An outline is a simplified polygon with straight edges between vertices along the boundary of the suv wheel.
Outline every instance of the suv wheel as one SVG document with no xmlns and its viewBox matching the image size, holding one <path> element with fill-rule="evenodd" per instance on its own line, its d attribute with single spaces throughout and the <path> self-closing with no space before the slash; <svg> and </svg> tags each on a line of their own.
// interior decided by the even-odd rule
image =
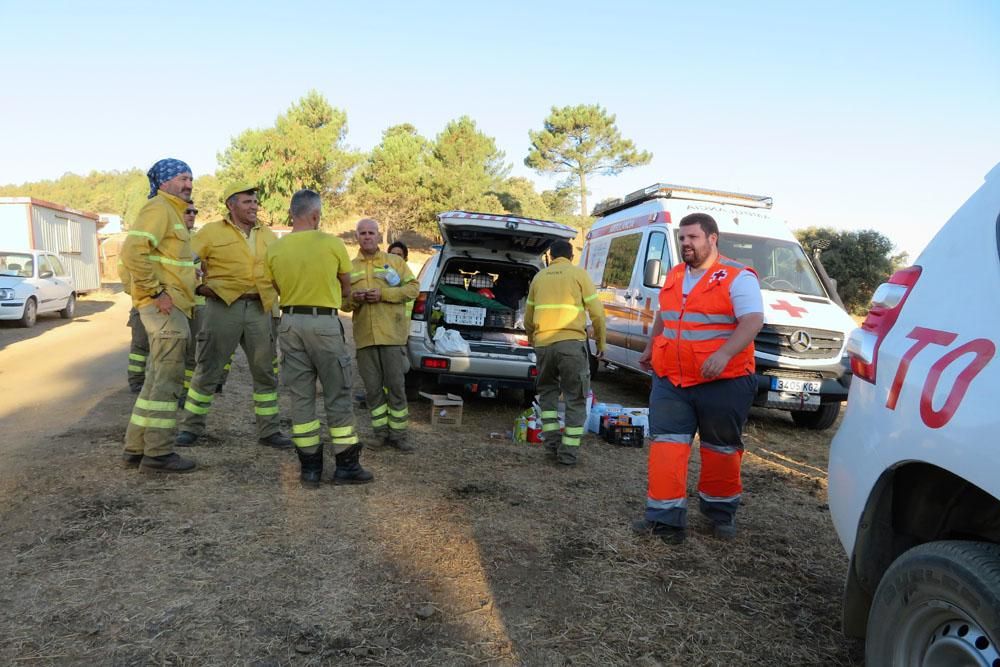
<svg viewBox="0 0 1000 667">
<path fill-rule="evenodd" d="M 60 316 L 64 319 L 72 319 L 74 315 L 75 311 L 75 294 L 71 293 L 68 298 L 65 307 L 59 311 Z"/>
<path fill-rule="evenodd" d="M 817 411 L 805 411 L 791 410 L 792 421 L 798 426 L 814 430 L 825 430 L 834 424 L 840 412 L 841 405 L 838 401 L 833 403 L 823 403 Z"/>
<path fill-rule="evenodd" d="M 419 392 L 423 390 L 428 382 L 427 374 L 421 371 L 411 370 L 405 374 L 405 386 L 406 396 L 408 401 L 416 401 L 420 399 Z"/>
<path fill-rule="evenodd" d="M 31 297 L 26 300 L 22 317 L 18 322 L 21 327 L 28 328 L 32 327 L 35 325 L 37 318 L 37 305 L 34 297 Z"/>
<path fill-rule="evenodd" d="M 1000 565 L 1000 545 L 981 542 L 941 541 L 920 545 L 903 553 L 889 568 L 878 585 L 869 615 L 866 648 L 866 665 L 921 665 L 929 667 L 959 665 L 1000 665 Z"/>
</svg>

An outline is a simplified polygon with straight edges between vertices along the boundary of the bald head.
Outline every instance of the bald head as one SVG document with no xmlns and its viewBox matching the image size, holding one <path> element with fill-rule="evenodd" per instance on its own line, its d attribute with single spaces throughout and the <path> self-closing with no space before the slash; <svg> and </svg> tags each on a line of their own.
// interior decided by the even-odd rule
<svg viewBox="0 0 1000 667">
<path fill-rule="evenodd" d="M 371 218 L 364 218 L 359 220 L 356 226 L 356 234 L 359 246 L 363 254 L 368 255 L 372 255 L 378 252 L 378 247 L 380 240 L 380 234 L 379 225 L 377 221 Z"/>
</svg>

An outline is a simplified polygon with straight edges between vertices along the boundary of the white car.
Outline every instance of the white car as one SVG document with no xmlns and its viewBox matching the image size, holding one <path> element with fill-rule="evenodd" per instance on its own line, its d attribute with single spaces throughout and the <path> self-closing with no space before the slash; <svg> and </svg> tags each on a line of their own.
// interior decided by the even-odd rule
<svg viewBox="0 0 1000 667">
<path fill-rule="evenodd" d="M 876 290 L 864 325 L 850 335 L 848 347 L 854 374 L 845 418 L 831 445 L 829 469 L 829 503 L 835 527 L 850 559 L 844 600 L 843 629 L 848 636 L 866 637 L 866 665 L 1000 665 L 1000 408 L 1000 365 L 996 358 L 1000 327 L 996 291 L 1000 283 L 1000 163 L 986 176 L 986 182 L 947 222 L 912 267 L 899 271 Z"/>
<path fill-rule="evenodd" d="M 0 250 L 0 320 L 14 320 L 24 327 L 31 327 L 35 324 L 38 313 L 57 312 L 66 320 L 74 316 L 76 299 L 73 280 L 57 254 L 38 250 L 10 251 Z"/>
<path fill-rule="evenodd" d="M 577 233 L 573 228 L 553 222 L 513 216 L 449 210 L 438 215 L 443 244 L 439 251 L 427 260 L 419 275 L 420 291 L 413 307 L 407 349 L 411 369 L 407 375 L 407 385 L 412 397 L 424 387 L 449 386 L 492 398 L 507 390 L 519 390 L 526 405 L 533 399 L 537 375 L 536 354 L 528 344 L 523 325 L 524 307 L 531 279 L 545 266 L 543 255 L 555 240 L 572 240 Z M 434 338 L 449 329 L 461 337 L 462 350 L 445 346 L 444 341 Z"/>
</svg>

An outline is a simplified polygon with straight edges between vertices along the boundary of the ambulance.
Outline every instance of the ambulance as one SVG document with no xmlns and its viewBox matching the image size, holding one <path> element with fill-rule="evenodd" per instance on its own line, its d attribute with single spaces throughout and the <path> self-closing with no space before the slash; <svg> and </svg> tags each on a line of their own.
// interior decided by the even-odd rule
<svg viewBox="0 0 1000 667">
<path fill-rule="evenodd" d="M 839 304 L 834 285 L 815 266 L 784 221 L 772 215 L 770 197 L 658 183 L 618 199 L 600 203 L 593 213 L 599 219 L 588 232 L 580 262 L 592 279 L 605 306 L 607 329 L 606 365 L 644 372 L 637 363 L 648 341 L 658 307 L 658 294 L 670 268 L 680 261 L 677 224 L 688 214 L 705 213 L 714 217 L 720 229 L 719 252 L 754 269 L 759 277 L 764 304 L 764 325 L 755 342 L 758 389 L 754 405 L 789 411 L 796 425 L 821 431 L 834 424 L 850 388 L 851 372 L 845 352 L 846 340 L 855 323 Z M 600 367 L 592 355 L 591 370 L 595 375 Z M 591 354 L 597 350 L 591 340 Z"/>
<path fill-rule="evenodd" d="M 983 184 L 946 223 L 911 267 L 899 270 L 875 291 L 866 320 L 849 338 L 848 349 L 854 372 L 848 408 L 830 448 L 828 493 L 831 518 L 849 559 L 843 605 L 843 631 L 850 637 L 865 637 L 867 665 L 1000 665 L 1000 449 L 997 445 L 1000 415 L 995 403 L 1000 392 L 1000 366 L 997 359 L 1000 331 L 996 292 L 1000 279 L 1000 167 L 998 163 Z"/>
</svg>

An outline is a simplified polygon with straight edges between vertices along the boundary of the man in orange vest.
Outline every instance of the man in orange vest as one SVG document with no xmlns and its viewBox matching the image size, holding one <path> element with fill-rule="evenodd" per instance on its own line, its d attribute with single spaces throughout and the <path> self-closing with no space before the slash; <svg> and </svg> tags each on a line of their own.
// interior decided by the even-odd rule
<svg viewBox="0 0 1000 667">
<path fill-rule="evenodd" d="M 712 522 L 715 537 L 728 540 L 736 535 L 735 515 L 742 493 L 740 470 L 743 447 L 741 433 L 757 390 L 753 340 L 763 325 L 763 303 L 755 270 L 720 255 L 717 248 L 719 233 L 716 221 L 708 214 L 694 213 L 681 219 L 678 240 L 684 262 L 671 269 L 659 294 L 659 312 L 649 341 L 639 361 L 644 368 L 654 371 L 649 402 L 650 448 L 648 462 L 648 496 L 645 516 L 631 526 L 636 533 L 659 536 L 667 544 L 680 544 L 686 538 L 687 510 L 687 468 L 695 432 L 699 434 L 702 463 L 698 484 L 699 510 Z"/>
</svg>

